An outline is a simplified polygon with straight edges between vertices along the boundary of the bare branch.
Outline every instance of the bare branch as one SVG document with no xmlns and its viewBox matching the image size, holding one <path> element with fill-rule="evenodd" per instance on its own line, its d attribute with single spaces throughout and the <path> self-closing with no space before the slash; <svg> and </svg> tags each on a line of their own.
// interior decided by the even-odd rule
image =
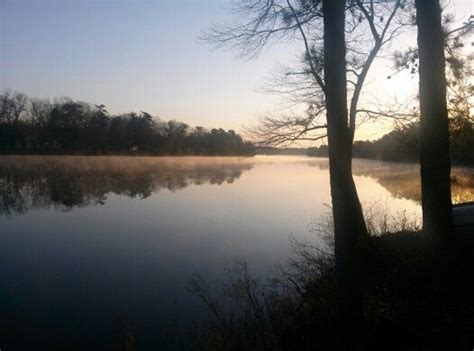
<svg viewBox="0 0 474 351">
<path fill-rule="evenodd" d="M 317 71 L 315 67 L 312 59 L 312 55 L 309 47 L 307 38 L 296 13 L 290 2 L 290 0 L 287 0 L 287 3 L 294 17 L 295 21 L 297 24 L 304 43 L 306 54 L 308 58 L 308 62 L 310 66 L 311 70 L 311 72 L 323 91 L 325 91 L 325 85 L 322 78 L 321 77 Z"/>
</svg>

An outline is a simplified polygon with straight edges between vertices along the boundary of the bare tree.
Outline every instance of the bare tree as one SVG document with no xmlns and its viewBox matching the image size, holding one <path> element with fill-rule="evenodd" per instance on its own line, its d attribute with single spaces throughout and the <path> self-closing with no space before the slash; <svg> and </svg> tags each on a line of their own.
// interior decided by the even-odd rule
<svg viewBox="0 0 474 351">
<path fill-rule="evenodd" d="M 19 140 L 22 133 L 20 124 L 25 115 L 26 115 L 29 104 L 28 98 L 23 94 L 7 90 L 0 93 L 0 149 L 16 148 L 18 145 L 17 140 Z"/>
<path fill-rule="evenodd" d="M 362 209 L 352 175 L 352 146 L 356 125 L 356 118 L 361 91 L 372 63 L 383 45 L 396 36 L 403 23 L 389 30 L 398 10 L 403 7 L 404 1 L 398 0 L 393 2 L 377 1 L 313 0 L 281 1 L 248 0 L 239 3 L 235 13 L 249 21 L 215 28 L 204 38 L 219 47 L 226 45 L 239 49 L 242 56 L 255 56 L 266 45 L 272 41 L 285 39 L 302 41 L 304 51 L 303 70 L 288 72 L 288 78 L 303 77 L 304 85 L 294 84 L 292 93 L 302 94 L 310 105 L 306 116 L 298 118 L 279 117 L 281 118 L 266 117 L 253 131 L 268 144 L 277 145 L 300 140 L 328 137 L 331 191 L 333 207 L 335 243 L 338 314 L 342 326 L 353 325 L 362 318 L 362 299 L 357 258 L 357 239 L 367 234 Z M 363 48 L 368 43 L 363 43 L 364 24 L 367 24 L 372 44 L 366 52 Z M 349 102 L 347 82 L 352 83 Z M 311 132 L 322 132 L 314 136 L 307 136 Z"/>
<path fill-rule="evenodd" d="M 17 124 L 22 116 L 27 110 L 28 106 L 28 99 L 26 95 L 21 93 L 13 92 L 6 90 L 0 94 L 0 122 L 10 124 Z"/>
<path fill-rule="evenodd" d="M 255 55 L 255 50 L 259 50 L 261 46 L 271 41 L 271 35 L 275 34 L 279 38 L 284 38 L 285 32 L 290 39 L 302 42 L 303 55 L 299 66 L 289 65 L 281 67 L 278 74 L 267 82 L 266 92 L 283 94 L 288 97 L 290 105 L 307 105 L 306 113 L 293 114 L 286 112 L 274 113 L 263 118 L 246 128 L 248 136 L 263 146 L 286 146 L 296 141 L 316 141 L 326 137 L 325 107 L 324 66 L 321 1 L 298 1 L 292 0 L 276 5 L 275 2 L 268 2 L 265 14 L 261 8 L 251 6 L 261 10 L 262 22 L 258 21 L 256 17 L 250 22 L 254 26 L 258 23 L 258 31 L 255 26 L 251 32 L 245 25 L 228 27 L 226 31 L 221 30 L 206 38 L 221 46 L 230 43 L 241 49 L 241 55 Z M 380 1 L 376 0 L 346 0 L 346 13 L 345 28 L 347 59 L 346 69 L 347 73 L 350 137 L 353 142 L 356 127 L 365 120 L 379 118 L 411 118 L 411 114 L 390 107 L 384 106 L 359 106 L 368 74 L 380 51 L 402 32 L 402 29 L 413 22 L 411 8 L 405 0 Z M 258 44 L 253 43 L 252 32 L 258 35 Z M 266 22 L 268 12 L 273 14 L 270 23 Z M 281 23 L 277 19 L 277 13 L 283 13 Z M 280 11 L 270 11 L 270 7 L 280 8 Z M 232 30 L 234 35 L 229 35 Z M 244 46 L 249 43 L 254 45 Z"/>
</svg>

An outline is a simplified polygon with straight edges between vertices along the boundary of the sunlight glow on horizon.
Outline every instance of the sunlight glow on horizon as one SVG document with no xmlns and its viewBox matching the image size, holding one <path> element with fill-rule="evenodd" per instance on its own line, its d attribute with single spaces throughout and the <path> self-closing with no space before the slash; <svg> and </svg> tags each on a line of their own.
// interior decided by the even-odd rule
<svg viewBox="0 0 474 351">
<path fill-rule="evenodd" d="M 9 89 L 25 93 L 32 97 L 51 98 L 65 96 L 92 103 L 105 104 L 110 113 L 123 113 L 131 111 L 145 111 L 164 120 L 177 119 L 192 126 L 217 127 L 242 131 L 241 125 L 247 125 L 266 112 L 274 110 L 280 101 L 278 96 L 259 93 L 258 89 L 278 63 L 292 62 L 301 51 L 299 47 L 286 43 L 273 46 L 251 61 L 237 60 L 234 52 L 210 50 L 208 46 L 198 43 L 197 36 L 212 24 L 228 18 L 225 9 L 228 1 L 208 0 L 164 1 L 70 1 L 0 0 L 0 90 Z M 369 76 L 365 101 L 372 99 L 407 101 L 416 105 L 417 77 L 401 74 L 388 80 L 391 68 L 389 61 L 382 59 L 377 62 Z M 386 133 L 392 127 L 389 122 L 367 124 L 358 130 L 356 139 L 374 139 Z M 448 7 L 460 21 L 474 10 L 470 0 L 450 0 Z M 415 39 L 412 33 L 393 46 L 406 48 Z"/>
</svg>

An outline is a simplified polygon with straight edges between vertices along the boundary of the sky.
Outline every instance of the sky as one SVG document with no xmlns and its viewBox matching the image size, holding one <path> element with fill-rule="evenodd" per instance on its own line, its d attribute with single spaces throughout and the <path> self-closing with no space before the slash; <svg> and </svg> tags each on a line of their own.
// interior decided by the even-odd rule
<svg viewBox="0 0 474 351">
<path fill-rule="evenodd" d="M 68 96 L 79 100 L 105 105 L 111 114 L 135 111 L 145 111 L 166 120 L 175 119 L 183 121 L 193 126 L 218 127 L 237 130 L 276 108 L 280 102 L 280 97 L 261 93 L 261 86 L 278 65 L 294 61 L 300 51 L 297 46 L 283 43 L 267 49 L 257 58 L 249 61 L 237 58 L 234 52 L 213 50 L 198 40 L 198 35 L 215 23 L 220 23 L 228 17 L 229 0 L 158 0 L 152 1 L 130 0 L 0 0 L 0 90 L 9 89 L 25 93 L 33 97 L 50 98 Z M 373 94 L 403 99 L 409 97 L 417 83 L 413 78 L 405 76 L 386 82 L 388 61 L 377 63 L 369 80 Z M 473 0 L 451 0 L 449 7 L 460 19 L 473 12 Z M 359 138 L 375 138 L 391 126 L 376 124 L 366 126 L 359 132 Z"/>
</svg>

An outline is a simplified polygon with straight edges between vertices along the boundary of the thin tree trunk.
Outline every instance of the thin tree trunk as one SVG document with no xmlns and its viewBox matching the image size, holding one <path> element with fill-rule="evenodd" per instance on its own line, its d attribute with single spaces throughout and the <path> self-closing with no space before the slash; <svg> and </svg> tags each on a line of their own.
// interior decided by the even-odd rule
<svg viewBox="0 0 474 351">
<path fill-rule="evenodd" d="M 334 223 L 335 241 L 337 310 L 339 325 L 349 332 L 362 320 L 362 298 L 359 269 L 360 265 L 357 253 L 357 241 L 360 236 L 366 235 L 367 232 L 360 203 L 352 175 L 352 147 L 348 119 L 346 75 L 346 54 L 344 29 L 345 17 L 345 0 L 323 0 L 324 22 L 324 71 L 326 99 L 331 192 Z"/>
<path fill-rule="evenodd" d="M 444 43 L 444 37 L 441 22 L 441 11 L 439 0 L 415 0 L 417 18 L 419 61 L 419 87 L 421 119 L 420 152 L 423 222 L 423 234 L 436 245 L 446 241 L 451 224 L 452 206 L 451 200 L 450 175 L 449 138 L 448 118 L 446 98 L 446 89 Z"/>
</svg>

